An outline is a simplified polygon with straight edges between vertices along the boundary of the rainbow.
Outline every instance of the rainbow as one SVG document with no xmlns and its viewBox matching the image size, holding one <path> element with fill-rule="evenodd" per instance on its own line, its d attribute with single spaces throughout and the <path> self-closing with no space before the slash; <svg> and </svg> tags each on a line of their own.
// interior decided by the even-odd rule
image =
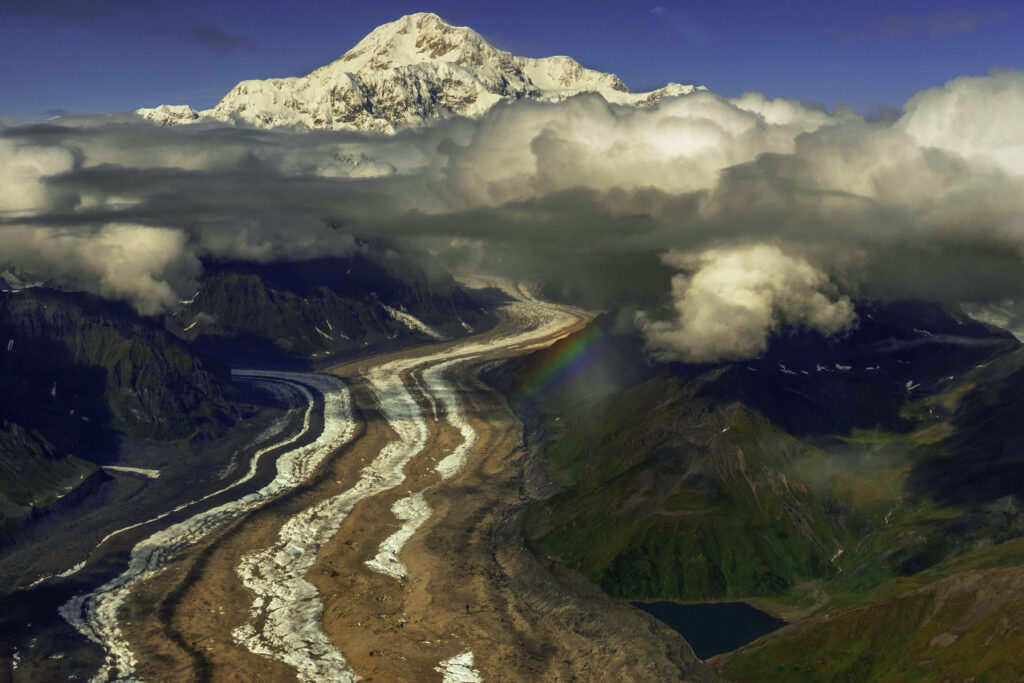
<svg viewBox="0 0 1024 683">
<path fill-rule="evenodd" d="M 591 367 L 608 343 L 608 336 L 598 325 L 590 324 L 584 330 L 561 341 L 541 352 L 538 364 L 529 370 L 516 395 L 517 400 L 533 400 L 542 394 L 550 392 L 578 377 Z"/>
</svg>

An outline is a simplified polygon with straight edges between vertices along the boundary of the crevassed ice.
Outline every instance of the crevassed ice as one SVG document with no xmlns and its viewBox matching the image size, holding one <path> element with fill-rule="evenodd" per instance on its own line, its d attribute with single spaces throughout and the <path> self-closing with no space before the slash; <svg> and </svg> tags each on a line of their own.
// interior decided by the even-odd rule
<svg viewBox="0 0 1024 683">
<path fill-rule="evenodd" d="M 325 401 L 324 430 L 313 443 L 286 452 L 278 458 L 276 478 L 258 491 L 200 513 L 153 534 L 133 547 L 127 570 L 90 593 L 76 596 L 60 607 L 60 614 L 81 633 L 104 648 L 106 654 L 104 663 L 93 681 L 106 681 L 115 675 L 117 680 L 132 680 L 138 662 L 120 627 L 118 613 L 133 587 L 159 570 L 179 551 L 193 545 L 211 531 L 282 492 L 295 487 L 311 475 L 327 455 L 351 438 L 354 428 L 347 389 L 338 377 L 280 372 L 246 374 L 289 382 L 303 394 L 308 404 L 301 433 L 292 443 L 310 430 L 313 396 L 307 385 L 321 392 Z M 277 443 L 254 454 L 250 473 L 254 473 L 258 459 L 263 453 L 282 447 Z"/>
</svg>

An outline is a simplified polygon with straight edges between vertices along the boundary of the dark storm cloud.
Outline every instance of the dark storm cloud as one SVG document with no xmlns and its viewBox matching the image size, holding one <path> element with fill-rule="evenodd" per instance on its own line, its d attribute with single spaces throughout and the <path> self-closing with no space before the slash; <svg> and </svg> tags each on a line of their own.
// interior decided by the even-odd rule
<svg viewBox="0 0 1024 683">
<path fill-rule="evenodd" d="M 963 78 L 916 95 L 899 115 L 867 120 L 855 114 L 751 94 L 729 100 L 708 92 L 672 99 L 646 110 L 611 106 L 598 96 L 581 96 L 556 105 L 532 102 L 499 105 L 477 122 L 458 118 L 388 138 L 360 133 L 272 131 L 206 124 L 175 128 L 150 125 L 132 117 L 67 117 L 45 124 L 8 126 L 0 132 L 0 262 L 135 304 L 143 312 L 167 310 L 194 285 L 203 258 L 214 256 L 265 261 L 347 253 L 356 234 L 383 235 L 430 249 L 452 266 L 490 268 L 539 278 L 595 307 L 623 303 L 648 312 L 635 317 L 654 355 L 666 359 L 706 360 L 755 354 L 778 327 L 796 323 L 832 334 L 855 324 L 851 300 L 860 296 L 987 302 L 1024 298 L 1024 123 L 1024 75 L 1010 72 L 985 78 Z"/>
</svg>

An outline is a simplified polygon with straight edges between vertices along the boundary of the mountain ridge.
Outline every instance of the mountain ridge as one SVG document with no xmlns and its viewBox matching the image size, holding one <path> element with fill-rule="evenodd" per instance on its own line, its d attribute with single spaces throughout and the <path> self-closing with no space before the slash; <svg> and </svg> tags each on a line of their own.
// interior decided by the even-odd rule
<svg viewBox="0 0 1024 683">
<path fill-rule="evenodd" d="M 162 125 L 180 125 L 208 121 L 249 125 L 261 128 L 294 127 L 311 129 L 354 130 L 393 134 L 403 128 L 426 126 L 431 121 L 457 116 L 478 118 L 500 101 L 526 99 L 556 102 L 580 93 L 597 93 L 613 104 L 650 107 L 664 97 L 688 94 L 704 87 L 672 83 L 651 92 L 633 93 L 616 75 L 585 68 L 567 55 L 535 59 L 517 56 L 494 47 L 472 28 L 452 26 L 433 13 L 416 13 L 378 27 L 341 57 L 305 76 L 241 81 L 212 108 L 198 112 L 187 105 L 163 105 L 135 110 L 140 117 Z"/>
</svg>

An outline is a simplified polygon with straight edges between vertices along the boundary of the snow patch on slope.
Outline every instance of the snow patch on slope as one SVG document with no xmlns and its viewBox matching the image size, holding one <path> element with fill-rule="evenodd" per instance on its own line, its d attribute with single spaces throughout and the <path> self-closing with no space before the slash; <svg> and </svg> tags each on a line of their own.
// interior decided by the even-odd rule
<svg viewBox="0 0 1024 683">
<path fill-rule="evenodd" d="M 441 662 L 439 666 L 435 667 L 435 671 L 443 674 L 443 683 L 481 683 L 483 680 L 478 671 L 473 668 L 474 662 L 474 657 L 471 651 L 467 651 Z"/>
<path fill-rule="evenodd" d="M 445 340 L 446 337 L 414 316 L 398 309 L 382 304 L 383 307 L 391 317 L 415 332 L 420 332 L 436 340 Z"/>
</svg>

